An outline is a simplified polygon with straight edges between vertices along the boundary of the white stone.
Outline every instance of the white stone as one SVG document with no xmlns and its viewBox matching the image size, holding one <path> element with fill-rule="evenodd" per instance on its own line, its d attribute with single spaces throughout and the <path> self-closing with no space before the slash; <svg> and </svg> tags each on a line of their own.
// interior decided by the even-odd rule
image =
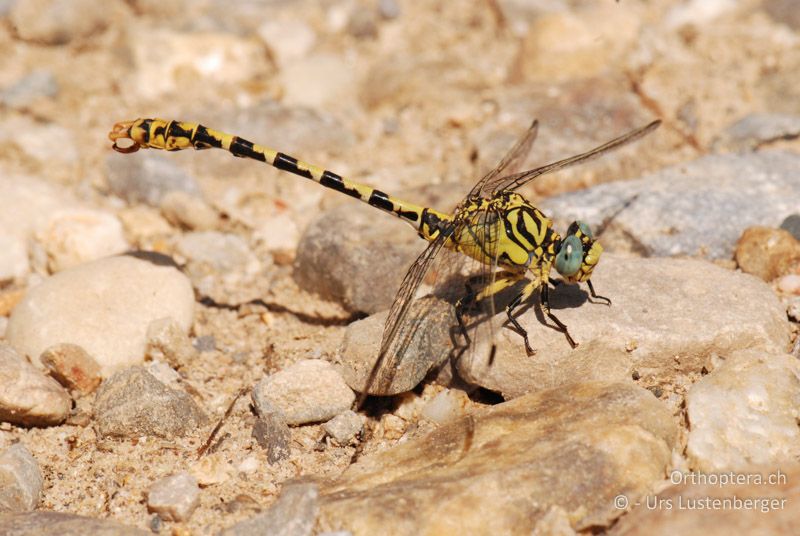
<svg viewBox="0 0 800 536">
<path fill-rule="evenodd" d="M 800 365 L 794 357 L 784 354 L 775 354 L 749 350 L 734 353 L 718 368 L 695 384 L 688 393 L 687 405 L 690 428 L 687 449 L 687 454 L 693 469 L 706 472 L 739 470 L 749 466 L 762 465 L 777 466 L 795 460 L 800 454 L 800 431 L 797 424 L 800 413 Z"/>
<path fill-rule="evenodd" d="M 282 412 L 288 424 L 293 425 L 325 421 L 350 408 L 355 399 L 355 395 L 331 364 L 322 360 L 303 360 L 263 379 L 254 386 L 252 397 L 258 413 L 274 411 L 274 407 Z"/>
<path fill-rule="evenodd" d="M 187 521 L 199 504 L 200 494 L 200 489 L 196 478 L 185 471 L 158 480 L 150 489 L 148 493 L 148 508 L 150 512 L 156 513 L 163 519 L 169 521 Z"/>
<path fill-rule="evenodd" d="M 66 419 L 71 407 L 71 400 L 67 392 L 53 379 L 45 375 L 29 363 L 12 348 L 6 344 L 0 343 L 0 404 L 0 421 L 10 422 L 20 424 L 41 426 L 58 424 Z"/>
<path fill-rule="evenodd" d="M 73 209 L 58 212 L 51 217 L 45 226 L 36 232 L 35 237 L 47 254 L 49 272 L 57 272 L 90 261 L 111 255 L 122 253 L 129 249 L 129 245 L 125 239 L 121 223 L 114 215 L 103 211 L 87 209 Z"/>
<path fill-rule="evenodd" d="M 154 320 L 170 315 L 187 333 L 192 323 L 194 304 L 194 292 L 188 279 L 175 266 L 158 264 L 131 256 L 119 256 L 102 259 L 60 272 L 30 290 L 11 315 L 6 335 L 9 343 L 40 367 L 38 356 L 48 347 L 61 343 L 78 344 L 97 360 L 105 377 L 122 368 L 142 363 L 145 351 L 147 327 Z"/>
</svg>

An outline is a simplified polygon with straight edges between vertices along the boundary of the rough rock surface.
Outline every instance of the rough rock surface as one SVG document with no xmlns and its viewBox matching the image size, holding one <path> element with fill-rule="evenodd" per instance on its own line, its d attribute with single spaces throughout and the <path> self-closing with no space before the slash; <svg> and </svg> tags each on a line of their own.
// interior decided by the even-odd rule
<svg viewBox="0 0 800 536">
<path fill-rule="evenodd" d="M 366 458 L 351 466 L 337 481 L 320 489 L 321 526 L 328 530 L 345 528 L 355 535 L 374 534 L 391 525 L 393 534 L 447 533 L 466 526 L 475 533 L 530 534 L 552 505 L 564 508 L 575 531 L 606 525 L 621 514 L 612 501 L 617 494 L 641 495 L 651 490 L 653 484 L 664 477 L 676 439 L 676 430 L 669 411 L 646 390 L 628 385 L 593 382 L 579 383 L 530 395 L 494 407 L 488 411 L 444 425 L 430 434 Z"/>
<path fill-rule="evenodd" d="M 53 379 L 45 375 L 29 363 L 8 345 L 0 343 L 0 383 L 3 387 L 0 391 L 0 420 L 30 426 L 45 426 L 59 424 L 65 420 L 71 408 L 71 400 L 68 393 Z"/>
</svg>

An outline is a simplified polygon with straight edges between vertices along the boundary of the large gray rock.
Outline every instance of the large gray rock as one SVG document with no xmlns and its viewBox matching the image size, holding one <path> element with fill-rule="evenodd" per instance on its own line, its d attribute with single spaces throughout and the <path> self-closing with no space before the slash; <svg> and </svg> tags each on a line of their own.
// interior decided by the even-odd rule
<svg viewBox="0 0 800 536">
<path fill-rule="evenodd" d="M 238 523 L 222 532 L 222 536 L 309 536 L 313 533 L 319 509 L 318 500 L 319 492 L 315 484 L 296 483 L 285 486 L 278 500 L 265 512 L 251 518 Z"/>
<path fill-rule="evenodd" d="M 728 259 L 732 257 L 736 242 L 744 229 L 754 225 L 778 227 L 784 218 L 797 211 L 800 188 L 797 171 L 800 161 L 800 155 L 777 151 L 757 153 L 714 155 L 671 167 L 637 180 L 604 184 L 587 190 L 561 195 L 542 202 L 540 208 L 563 224 L 579 218 L 595 228 L 613 216 L 613 224 L 608 228 L 609 240 L 622 243 L 629 249 L 648 256 L 700 255 L 715 259 Z"/>
<path fill-rule="evenodd" d="M 320 489 L 320 529 L 325 530 L 349 530 L 355 535 L 383 533 L 387 526 L 396 535 L 428 533 L 530 534 L 554 507 L 562 509 L 575 531 L 611 524 L 622 512 L 614 506 L 614 497 L 620 494 L 639 495 L 652 491 L 653 485 L 664 477 L 677 437 L 671 413 L 644 389 L 627 385 L 590 382 L 580 383 L 530 395 L 494 407 L 485 412 L 445 424 L 430 434 L 368 457 L 349 467 L 339 479 Z"/>
</svg>

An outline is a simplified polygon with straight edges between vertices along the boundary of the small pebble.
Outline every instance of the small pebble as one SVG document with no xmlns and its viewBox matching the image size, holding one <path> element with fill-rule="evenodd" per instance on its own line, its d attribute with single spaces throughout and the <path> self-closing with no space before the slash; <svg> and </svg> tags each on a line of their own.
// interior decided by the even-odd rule
<svg viewBox="0 0 800 536">
<path fill-rule="evenodd" d="M 216 212 L 200 198 L 183 191 L 176 190 L 167 193 L 161 198 L 160 208 L 163 215 L 170 223 L 187 229 L 201 231 L 216 229 L 219 223 L 219 218 Z"/>
<path fill-rule="evenodd" d="M 790 274 L 782 277 L 778 280 L 777 284 L 780 291 L 789 294 L 800 294 L 800 275 L 794 274 Z"/>
<path fill-rule="evenodd" d="M 84 395 L 93 392 L 102 380 L 100 368 L 95 359 L 80 346 L 67 343 L 51 346 L 41 354 L 40 361 L 54 378 L 67 389 L 74 390 Z"/>
<path fill-rule="evenodd" d="M 216 338 L 212 335 L 205 335 L 197 337 L 194 341 L 193 345 L 198 352 L 210 352 L 216 350 Z"/>
<path fill-rule="evenodd" d="M 429 402 L 422 408 L 422 416 L 431 421 L 438 424 L 442 424 L 461 416 L 464 412 L 464 406 L 467 399 L 466 395 L 463 391 L 451 390 L 447 390 L 439 393 Z"/>
<path fill-rule="evenodd" d="M 800 214 L 791 214 L 785 218 L 779 227 L 789 232 L 795 239 L 800 240 Z"/>
<path fill-rule="evenodd" d="M 330 363 L 320 360 L 303 360 L 259 381 L 253 388 L 252 398 L 257 411 L 261 414 L 269 412 L 271 407 L 279 408 L 289 425 L 298 425 L 329 420 L 349 408 L 355 400 L 355 395 Z"/>
<path fill-rule="evenodd" d="M 0 453 L 0 513 L 26 512 L 35 509 L 39 501 L 43 483 L 43 476 L 36 460 L 24 445 L 17 443 Z"/>
<path fill-rule="evenodd" d="M 114 375 L 103 383 L 97 393 L 95 401 L 95 424 L 98 434 L 103 437 L 113 437 L 128 438 L 146 435 L 167 438 L 186 435 L 208 420 L 191 397 L 183 391 L 169 388 L 160 382 L 142 367 L 131 367 Z"/>
<path fill-rule="evenodd" d="M 71 400 L 67 392 L 52 378 L 45 376 L 41 371 L 34 367 L 10 346 L 0 342 L 0 404 L 0 421 L 32 426 L 45 426 L 59 424 L 67 418 L 71 407 Z"/>
<path fill-rule="evenodd" d="M 152 360 L 163 360 L 170 364 L 173 368 L 178 369 L 184 368 L 193 361 L 197 353 L 190 339 L 183 328 L 173 319 L 166 317 L 154 321 L 149 324 L 147 330 L 147 344 L 146 355 Z"/>
<path fill-rule="evenodd" d="M 750 227 L 743 232 L 736 246 L 735 259 L 742 271 L 755 275 L 768 282 L 790 271 L 795 266 L 800 264 L 800 242 L 791 235 L 787 230 L 764 227 Z"/>
<path fill-rule="evenodd" d="M 264 413 L 258 417 L 253 427 L 252 436 L 262 448 L 266 449 L 268 462 L 272 464 L 289 457 L 290 453 L 290 449 L 291 433 L 285 420 L 279 411 Z"/>
<path fill-rule="evenodd" d="M 407 424 L 405 420 L 393 414 L 385 414 L 381 417 L 380 426 L 382 430 L 382 436 L 384 439 L 395 440 L 403 436 L 407 428 Z"/>
<path fill-rule="evenodd" d="M 319 490 L 315 484 L 307 483 L 285 485 L 279 497 L 270 507 L 267 511 L 238 523 L 222 532 L 220 536 L 282 535 L 310 536 L 313 532 L 319 513 Z"/>
<path fill-rule="evenodd" d="M 332 438 L 334 442 L 341 446 L 347 445 L 363 430 L 363 423 L 361 418 L 358 414 L 351 410 L 347 410 L 322 425 L 323 430 Z"/>
<path fill-rule="evenodd" d="M 396 0 L 379 0 L 378 5 L 378 11 L 381 16 L 382 17 L 389 20 L 399 17 L 401 12 L 400 7 Z"/>
<path fill-rule="evenodd" d="M 196 478 L 185 471 L 161 479 L 152 485 L 148 493 L 148 509 L 151 513 L 155 513 L 165 521 L 187 521 L 199 504 L 200 496 L 200 489 Z"/>
</svg>

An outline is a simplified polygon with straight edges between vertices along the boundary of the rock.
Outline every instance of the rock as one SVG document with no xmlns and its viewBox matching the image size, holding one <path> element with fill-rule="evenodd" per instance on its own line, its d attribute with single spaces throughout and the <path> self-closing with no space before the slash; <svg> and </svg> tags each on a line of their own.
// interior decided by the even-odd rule
<svg viewBox="0 0 800 536">
<path fill-rule="evenodd" d="M 4 230 L 0 235 L 0 282 L 24 277 L 30 269 L 28 254 L 28 245 L 34 231 L 45 225 L 52 214 L 76 203 L 72 195 L 65 190 L 28 176 L 0 173 L 0 228 Z"/>
<path fill-rule="evenodd" d="M 107 256 L 123 253 L 129 249 L 129 245 L 124 236 L 121 223 L 115 216 L 103 211 L 84 209 L 75 209 L 64 211 L 60 211 L 51 217 L 46 226 L 36 231 L 35 238 L 47 254 L 49 272 L 56 272 Z"/>
<path fill-rule="evenodd" d="M 457 323 L 452 305 L 439 298 L 428 296 L 413 303 L 406 321 L 396 335 L 395 342 L 376 369 L 387 313 L 380 313 L 348 325 L 339 354 L 341 362 L 341 372 L 349 387 L 358 392 L 367 392 L 374 395 L 393 395 L 411 390 L 434 368 L 445 362 L 452 352 L 452 329 Z"/>
<path fill-rule="evenodd" d="M 214 335 L 203 335 L 198 337 L 194 340 L 193 345 L 198 352 L 211 352 L 217 349 L 216 343 L 216 339 Z"/>
<path fill-rule="evenodd" d="M 24 179 L 38 182 L 38 177 L 47 177 L 51 182 L 75 180 L 76 175 L 81 173 L 76 137 L 74 132 L 56 123 L 35 118 L 27 114 L 12 114 L 0 123 L 0 144 L 14 146 L 18 152 L 16 158 L 24 158 L 26 168 L 36 170 L 36 176 Z M 42 205 L 43 200 L 35 200 L 31 206 L 17 206 L 13 212 L 26 212 L 32 208 L 36 209 Z M 27 222 L 33 217 L 44 217 L 45 221 L 52 213 L 34 214 L 26 214 L 20 221 Z M 19 192 L 30 193 L 30 188 L 27 184 L 19 188 L 13 188 Z M 56 210 L 63 210 L 66 206 L 57 206 Z M 67 194 L 65 200 L 73 199 Z M 54 144 L 52 140 L 60 140 Z M 17 201 L 12 198 L 11 202 Z"/>
<path fill-rule="evenodd" d="M 15 2 L 9 13 L 9 18 L 20 38 L 24 40 L 51 45 L 59 45 L 68 43 L 77 39 L 88 37 L 102 30 L 118 17 L 126 14 L 123 3 L 111 1 L 101 10 L 95 9 L 96 6 L 92 0 L 21 0 Z"/>
<path fill-rule="evenodd" d="M 396 0 L 378 0 L 378 11 L 381 16 L 385 19 L 390 20 L 399 17 L 401 13 L 401 9 Z"/>
<path fill-rule="evenodd" d="M 180 191 L 196 197 L 201 197 L 200 188 L 195 179 L 177 164 L 178 155 L 168 155 L 153 151 L 141 151 L 130 155 L 109 154 L 106 160 L 108 185 L 111 192 L 129 203 L 146 203 L 157 208 L 167 194 L 174 191 Z"/>
<path fill-rule="evenodd" d="M 712 259 L 728 259 L 732 257 L 736 242 L 746 228 L 756 225 L 777 227 L 784 218 L 797 210 L 796 198 L 800 198 L 800 181 L 796 181 L 796 170 L 800 163 L 800 155 L 777 151 L 706 156 L 692 162 L 667 168 L 638 180 L 604 184 L 585 190 L 548 199 L 539 207 L 562 223 L 578 219 L 586 222 L 595 229 L 605 220 L 615 215 L 605 234 L 627 245 L 627 249 L 649 256 L 702 255 Z"/>
<path fill-rule="evenodd" d="M 157 380 L 168 387 L 176 389 L 182 389 L 181 385 L 182 379 L 180 374 L 163 361 L 153 360 L 151 361 L 147 361 L 144 365 L 144 369 L 149 373 Z"/>
<path fill-rule="evenodd" d="M 206 423 L 207 419 L 201 410 L 190 396 L 184 392 L 168 388 L 141 367 L 132 367 L 117 373 L 103 383 L 97 393 L 94 410 L 97 433 L 102 437 L 129 438 L 143 436 L 153 436 L 168 438 L 185 435 L 194 431 L 197 427 Z"/>
<path fill-rule="evenodd" d="M 318 497 L 319 493 L 316 484 L 293 483 L 285 484 L 281 494 L 277 500 L 266 512 L 240 522 L 222 532 L 220 536 L 310 536 L 314 533 L 315 525 L 319 511 Z"/>
<path fill-rule="evenodd" d="M 253 237 L 261 243 L 265 248 L 276 256 L 276 263 L 280 257 L 286 258 L 288 263 L 290 259 L 294 260 L 294 252 L 297 251 L 300 234 L 296 224 L 288 213 L 284 212 L 259 220 L 258 227 L 254 230 Z M 275 231 L 280 229 L 280 233 Z"/>
<path fill-rule="evenodd" d="M 226 85 L 241 86 L 267 73 L 269 69 L 264 47 L 257 40 L 244 38 L 226 32 L 208 31 L 180 32 L 165 27 L 156 29 L 148 28 L 148 34 L 153 42 L 159 42 L 158 51 L 137 37 L 133 31 L 129 36 L 129 42 L 135 66 L 135 77 L 129 82 L 137 86 L 137 94 L 145 99 L 156 98 L 185 89 L 193 84 L 204 84 L 203 89 L 214 85 L 213 81 L 223 81 Z"/>
<path fill-rule="evenodd" d="M 675 534 L 690 536 L 722 536 L 728 534 L 752 534 L 767 535 L 792 533 L 796 526 L 796 511 L 790 506 L 800 500 L 800 469 L 796 464 L 782 465 L 780 469 L 751 468 L 748 473 L 734 475 L 749 478 L 751 482 L 705 483 L 703 474 L 693 473 L 682 477 L 674 471 L 670 481 L 681 483 L 666 489 L 657 495 L 642 498 L 639 505 L 620 520 L 608 533 L 612 536 L 664 536 Z M 771 483 L 767 483 L 770 476 L 775 480 Z"/>
<path fill-rule="evenodd" d="M 784 354 L 772 354 L 751 350 L 732 353 L 723 364 L 692 386 L 687 396 L 687 410 L 690 429 L 687 448 L 687 453 L 691 466 L 698 471 L 713 473 L 742 470 L 750 466 L 781 467 L 800 456 L 800 431 L 797 426 L 798 412 L 800 405 L 800 366 L 794 357 Z"/>
<path fill-rule="evenodd" d="M 4 513 L 24 512 L 34 510 L 39 502 L 43 484 L 43 476 L 36 460 L 24 445 L 18 442 L 0 453 L 0 520 Z M 2 530 L 2 521 L 0 521 L 0 533 L 6 534 Z"/>
<path fill-rule="evenodd" d="M 160 207 L 165 218 L 173 224 L 188 229 L 202 231 L 215 229 L 219 223 L 218 214 L 201 199 L 182 191 L 176 190 L 167 193 L 161 198 Z"/>
<path fill-rule="evenodd" d="M 341 104 L 352 100 L 356 91 L 355 87 L 356 79 L 354 67 L 337 55 L 325 53 L 318 53 L 309 55 L 283 67 L 280 73 L 280 80 L 282 84 L 284 93 L 284 103 L 291 106 L 304 106 L 312 108 L 323 108 Z M 313 78 L 325 80 L 326 84 L 309 84 L 308 80 Z"/>
<path fill-rule="evenodd" d="M 780 291 L 789 294 L 795 294 L 800 295 L 800 275 L 794 274 L 791 274 L 784 276 L 777 281 L 777 286 Z"/>
<path fill-rule="evenodd" d="M 691 0 L 676 5 L 670 9 L 666 15 L 666 25 L 670 28 L 677 28 L 689 24 L 697 26 L 701 26 L 713 21 L 724 14 L 733 10 L 737 7 L 737 3 L 733 0 Z"/>
<path fill-rule="evenodd" d="M 469 399 L 464 391 L 456 390 L 446 390 L 439 393 L 422 408 L 421 415 L 425 418 L 437 424 L 442 424 L 454 420 L 458 417 L 463 416 Z"/>
<path fill-rule="evenodd" d="M 335 443 L 341 446 L 345 446 L 351 443 L 362 430 L 364 425 L 360 416 L 352 410 L 347 410 L 322 425 L 323 430 L 332 438 Z"/>
<path fill-rule="evenodd" d="M 279 66 L 286 66 L 292 62 L 306 57 L 316 43 L 316 35 L 313 29 L 305 23 L 297 19 L 288 20 L 268 20 L 258 27 L 258 35 L 267 46 L 273 58 Z"/>
<path fill-rule="evenodd" d="M 53 379 L 45 376 L 22 357 L 12 347 L 0 342 L 0 383 L 3 387 L 0 391 L 0 421 L 32 426 L 46 426 L 58 424 L 65 420 L 71 408 L 71 400 L 67 392 Z"/>
<path fill-rule="evenodd" d="M 197 481 L 193 476 L 185 472 L 179 473 L 163 478 L 153 484 L 148 492 L 148 511 L 159 515 L 164 521 L 187 521 L 199 504 L 200 492 Z"/>
<path fill-rule="evenodd" d="M 261 268 L 261 263 L 251 250 L 247 242 L 237 235 L 212 231 L 186 233 L 177 244 L 177 251 L 195 265 L 196 270 L 224 274 L 230 272 L 241 272 L 249 274 L 256 274 Z"/>
<path fill-rule="evenodd" d="M 6 536 L 82 536 L 88 534 L 103 536 L 151 536 L 150 532 L 124 525 L 108 520 L 53 511 L 40 510 L 28 513 L 0 516 L 0 533 Z"/>
<path fill-rule="evenodd" d="M 269 406 L 267 409 L 262 405 L 259 411 L 259 415 L 253 427 L 252 436 L 262 448 L 267 449 L 267 459 L 270 464 L 276 463 L 284 459 L 288 458 L 291 452 L 290 448 L 291 434 L 282 412 Z"/>
<path fill-rule="evenodd" d="M 731 151 L 751 151 L 756 150 L 762 145 L 783 139 L 789 139 L 800 136 L 800 117 L 786 114 L 750 114 L 730 125 L 714 142 L 712 148 L 716 151 L 724 150 Z"/>
<path fill-rule="evenodd" d="M 376 212 L 374 208 L 346 203 L 324 213 L 309 225 L 298 244 L 294 275 L 301 286 L 326 298 L 340 302 L 348 311 L 373 313 L 387 309 L 391 304 L 408 268 L 426 246 L 404 223 L 386 216 L 383 223 L 376 225 Z M 348 229 L 347 233 L 330 232 L 333 229 Z"/>
<path fill-rule="evenodd" d="M 91 394 L 102 380 L 100 368 L 96 361 L 81 346 L 65 343 L 67 344 L 58 344 L 48 348 L 40 355 L 40 360 L 51 376 L 67 389 L 74 390 L 84 395 Z"/>
<path fill-rule="evenodd" d="M 783 308 L 770 288 L 757 278 L 723 269 L 710 263 L 696 260 L 623 258 L 604 254 L 591 279 L 598 293 L 611 299 L 612 306 L 589 303 L 587 294 L 576 286 L 562 285 L 550 292 L 551 311 L 564 323 L 579 346 L 573 351 L 562 333 L 539 319 L 535 305 L 517 317 L 537 353 L 530 358 L 526 354 L 521 336 L 505 326 L 506 316 L 500 312 L 493 321 L 496 349 L 494 360 L 488 364 L 490 335 L 479 337 L 476 345 L 458 359 L 457 368 L 462 378 L 512 398 L 527 392 L 548 388 L 580 379 L 627 380 L 635 370 L 640 376 L 666 383 L 674 382 L 676 376 L 709 368 L 713 354 L 726 355 L 737 349 L 748 348 L 784 352 L 789 340 L 789 328 Z"/>
<path fill-rule="evenodd" d="M 174 319 L 167 317 L 152 321 L 147 327 L 147 344 L 146 355 L 152 360 L 164 360 L 176 369 L 185 368 L 195 359 L 197 352 L 185 331 Z"/>
<path fill-rule="evenodd" d="M 610 4 L 589 9 L 559 11 L 543 14 L 535 19 L 525 36 L 520 54 L 522 71 L 527 79 L 547 82 L 594 77 L 604 72 L 634 44 L 639 36 L 640 18 L 633 9 L 621 10 Z M 570 35 L 570 39 L 564 40 L 563 35 Z"/>
<path fill-rule="evenodd" d="M 25 109 L 35 104 L 37 100 L 44 98 L 53 98 L 58 94 L 59 90 L 58 84 L 53 74 L 50 70 L 42 69 L 36 69 L 25 76 L 9 87 L 0 92 L 0 104 L 13 109 Z"/>
<path fill-rule="evenodd" d="M 793 0 L 766 0 L 762 5 L 762 9 L 776 22 L 787 25 L 791 28 L 796 31 L 800 30 L 800 12 L 798 12 L 796 4 Z"/>
<path fill-rule="evenodd" d="M 554 505 L 563 509 L 576 532 L 609 525 L 623 512 L 614 507 L 613 497 L 621 493 L 639 496 L 650 491 L 669 466 L 677 434 L 670 412 L 646 390 L 630 385 L 585 382 L 553 389 L 494 406 L 485 412 L 446 424 L 427 435 L 364 458 L 348 468 L 337 480 L 320 488 L 320 515 L 318 530 L 349 530 L 355 535 L 381 533 L 381 527 L 391 526 L 394 534 L 445 533 L 528 534 Z"/>
<path fill-rule="evenodd" d="M 41 368 L 38 358 L 43 351 L 56 344 L 71 343 L 80 346 L 96 359 L 105 377 L 124 367 L 142 362 L 145 350 L 147 326 L 155 320 L 169 315 L 187 332 L 193 320 L 194 293 L 189 281 L 174 265 L 169 257 L 153 253 L 143 252 L 102 259 L 59 272 L 28 291 L 27 295 L 15 309 L 10 319 L 6 335 L 8 342 Z"/>
<path fill-rule="evenodd" d="M 354 37 L 358 39 L 375 39 L 378 35 L 378 20 L 377 13 L 363 5 L 356 7 L 350 15 L 347 25 L 347 32 Z"/>
<path fill-rule="evenodd" d="M 786 217 L 780 225 L 780 229 L 785 230 L 792 234 L 795 239 L 800 240 L 800 214 L 791 214 Z"/>
<path fill-rule="evenodd" d="M 320 360 L 302 360 L 276 373 L 266 377 L 255 385 L 252 392 L 252 398 L 258 413 L 267 413 L 275 408 L 281 411 L 289 425 L 298 425 L 315 422 L 325 421 L 350 408 L 356 397 L 342 378 L 328 362 Z"/>
<path fill-rule="evenodd" d="M 151 242 L 167 235 L 171 234 L 173 230 L 169 223 L 154 209 L 148 206 L 142 205 L 137 205 L 120 210 L 117 214 L 125 230 L 127 236 L 129 236 L 132 242 L 136 244 L 141 244 Z"/>
<path fill-rule="evenodd" d="M 756 276 L 768 282 L 788 273 L 800 264 L 800 242 L 791 235 L 787 230 L 764 227 L 750 227 L 744 231 L 737 244 L 735 255 L 735 259 L 742 271 Z"/>
</svg>

